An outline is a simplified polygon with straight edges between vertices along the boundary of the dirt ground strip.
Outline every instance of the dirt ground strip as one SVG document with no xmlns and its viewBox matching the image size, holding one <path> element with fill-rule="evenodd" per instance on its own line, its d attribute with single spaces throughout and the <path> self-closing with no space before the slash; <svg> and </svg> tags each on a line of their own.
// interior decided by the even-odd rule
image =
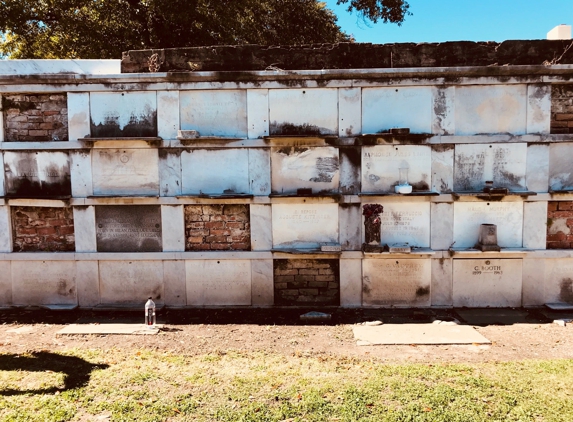
<svg viewBox="0 0 573 422">
<path fill-rule="evenodd" d="M 300 315 L 312 309 L 275 309 L 210 309 L 164 310 L 159 312 L 158 322 L 164 324 L 158 335 L 83 335 L 65 336 L 55 334 L 68 324 L 142 323 L 143 312 L 105 311 L 58 311 L 19 309 L 0 310 L 0 353 L 21 353 L 35 351 L 58 352 L 76 348 L 87 349 L 145 349 L 164 350 L 187 355 L 222 353 L 228 350 L 259 351 L 289 355 L 301 355 L 308 356 L 326 354 L 394 362 L 473 362 L 539 359 L 573 358 L 573 322 L 561 326 L 553 320 L 573 319 L 573 312 L 560 312 L 543 309 L 451 309 L 447 310 L 409 309 L 378 310 L 358 309 L 353 310 L 336 308 L 320 311 L 332 314 L 330 323 L 312 324 L 300 322 Z M 470 325 L 491 341 L 491 345 L 457 345 L 357 346 L 352 333 L 352 325 L 367 321 L 381 320 L 385 323 L 431 323 L 434 319 L 447 320 L 457 319 L 462 324 Z"/>
</svg>

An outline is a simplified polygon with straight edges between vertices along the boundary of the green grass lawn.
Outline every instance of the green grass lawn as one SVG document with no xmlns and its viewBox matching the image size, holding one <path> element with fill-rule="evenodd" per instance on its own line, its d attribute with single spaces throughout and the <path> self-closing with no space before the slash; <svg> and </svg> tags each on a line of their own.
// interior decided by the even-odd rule
<svg viewBox="0 0 573 422">
<path fill-rule="evenodd" d="M 0 421 L 93 421 L 97 415 L 110 415 L 112 421 L 285 421 L 512 421 L 573 421 L 573 360 L 529 361 L 464 365 L 447 363 L 436 365 L 421 364 L 397 365 L 322 355 L 296 354 L 292 356 L 232 351 L 222 354 L 184 356 L 158 352 L 111 350 L 107 351 L 72 350 L 64 354 L 14 355 L 0 354 Z"/>
</svg>

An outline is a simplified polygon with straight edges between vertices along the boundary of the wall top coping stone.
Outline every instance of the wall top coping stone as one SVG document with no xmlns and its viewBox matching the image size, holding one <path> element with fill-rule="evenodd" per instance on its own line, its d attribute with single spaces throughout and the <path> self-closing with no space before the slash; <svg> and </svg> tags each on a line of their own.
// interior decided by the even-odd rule
<svg viewBox="0 0 573 422">
<path fill-rule="evenodd" d="M 83 75 L 92 74 L 111 74 L 120 72 L 120 68 L 121 60 L 84 60 L 28 59 L 23 60 L 0 60 L 0 75 L 26 75 L 49 74 L 79 74 Z"/>
<path fill-rule="evenodd" d="M 4 74 L 0 73 L 0 93 L 35 92 L 37 85 L 45 86 L 41 91 L 52 92 L 64 91 L 71 92 L 102 91 L 202 89 L 272 88 L 313 87 L 346 87 L 361 86 L 361 81 L 369 86 L 373 84 L 386 85 L 390 84 L 425 85 L 497 84 L 567 82 L 572 78 L 573 64 L 559 64 L 555 65 L 518 65 L 496 66 L 438 67 L 346 69 L 300 70 L 209 71 L 187 72 L 86 74 L 71 74 L 67 73 L 51 74 L 24 74 L 18 73 Z M 194 86 L 186 86 L 186 84 L 198 84 Z"/>
</svg>

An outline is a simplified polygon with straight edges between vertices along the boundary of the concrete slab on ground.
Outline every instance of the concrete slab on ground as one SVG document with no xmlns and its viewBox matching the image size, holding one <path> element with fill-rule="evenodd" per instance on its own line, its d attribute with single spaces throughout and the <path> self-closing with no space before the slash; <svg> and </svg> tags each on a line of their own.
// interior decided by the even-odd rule
<svg viewBox="0 0 573 422">
<path fill-rule="evenodd" d="M 568 310 L 573 311 L 573 304 L 561 302 L 559 303 L 549 303 L 545 304 L 549 309 L 556 310 Z"/>
<path fill-rule="evenodd" d="M 29 334 L 34 332 L 35 330 L 33 326 L 20 326 L 22 327 L 14 328 L 6 330 L 7 333 L 24 334 Z"/>
<path fill-rule="evenodd" d="M 388 345 L 433 344 L 437 345 L 448 344 L 492 344 L 489 340 L 476 331 L 473 327 L 456 325 L 430 324 L 386 324 L 378 326 L 353 326 L 353 332 L 358 345 Z"/>
<path fill-rule="evenodd" d="M 522 309 L 494 308 L 489 308 L 485 309 L 481 308 L 477 308 L 473 309 L 456 309 L 456 313 L 469 325 L 511 325 L 519 323 L 530 323 L 532 322 L 527 311 Z"/>
<path fill-rule="evenodd" d="M 142 335 L 158 334 L 160 327 L 156 325 L 156 328 L 152 329 L 147 328 L 147 326 L 143 324 L 128 324 L 117 323 L 113 324 L 71 324 L 56 333 L 58 335 L 78 335 L 101 334 Z"/>
</svg>

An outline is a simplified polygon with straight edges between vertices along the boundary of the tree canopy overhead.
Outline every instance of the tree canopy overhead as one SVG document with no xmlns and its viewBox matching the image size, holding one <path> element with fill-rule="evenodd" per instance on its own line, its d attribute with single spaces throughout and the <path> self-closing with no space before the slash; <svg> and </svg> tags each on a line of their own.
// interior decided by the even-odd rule
<svg viewBox="0 0 573 422">
<path fill-rule="evenodd" d="M 144 49 L 215 45 L 259 44 L 263 45 L 325 43 L 349 41 L 350 37 L 340 30 L 334 13 L 326 7 L 325 3 L 314 0 L 0 0 L 0 55 L 12 58 L 120 58 L 123 51 Z M 403 0 L 338 0 L 338 4 L 348 4 L 348 12 L 356 11 L 363 17 L 374 22 L 380 21 L 400 24 L 408 13 L 408 3 Z"/>
</svg>

